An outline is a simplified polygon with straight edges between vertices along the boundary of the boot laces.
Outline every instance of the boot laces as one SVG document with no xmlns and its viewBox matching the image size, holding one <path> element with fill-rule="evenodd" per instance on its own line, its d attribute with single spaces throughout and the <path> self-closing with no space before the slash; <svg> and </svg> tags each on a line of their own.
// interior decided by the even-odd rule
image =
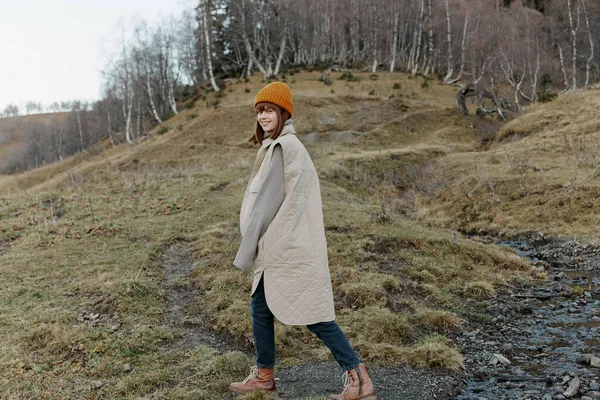
<svg viewBox="0 0 600 400">
<path fill-rule="evenodd" d="M 253 366 L 252 368 L 251 366 L 250 374 L 244 379 L 243 383 L 245 384 L 249 381 L 254 378 L 257 378 L 259 375 L 259 371 L 257 366 Z"/>
<path fill-rule="evenodd" d="M 352 375 L 351 375 L 350 371 L 345 371 L 342 376 L 344 387 L 343 391 L 342 393 L 347 391 L 351 385 L 353 381 Z"/>
</svg>

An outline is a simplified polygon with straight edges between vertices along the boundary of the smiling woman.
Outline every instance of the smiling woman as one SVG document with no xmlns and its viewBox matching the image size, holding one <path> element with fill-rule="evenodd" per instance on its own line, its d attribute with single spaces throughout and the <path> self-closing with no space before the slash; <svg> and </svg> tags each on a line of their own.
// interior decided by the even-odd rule
<svg viewBox="0 0 600 400">
<path fill-rule="evenodd" d="M 334 304 L 322 210 L 322 203 L 318 175 L 307 151 L 297 137 L 290 117 L 293 113 L 292 94 L 288 86 L 277 81 L 264 87 L 255 97 L 255 108 L 257 112 L 256 130 L 249 142 L 261 145 L 242 204 L 240 215 L 241 245 L 233 264 L 244 271 L 252 269 L 253 279 L 250 310 L 256 353 L 256 365 L 244 381 L 231 383 L 231 389 L 239 394 L 257 389 L 275 391 L 274 369 L 276 359 L 274 323 L 275 318 L 287 325 L 306 325 L 329 349 L 345 373 L 347 383 L 342 393 L 329 398 L 341 400 L 376 400 L 375 389 L 366 369 L 335 320 Z"/>
</svg>

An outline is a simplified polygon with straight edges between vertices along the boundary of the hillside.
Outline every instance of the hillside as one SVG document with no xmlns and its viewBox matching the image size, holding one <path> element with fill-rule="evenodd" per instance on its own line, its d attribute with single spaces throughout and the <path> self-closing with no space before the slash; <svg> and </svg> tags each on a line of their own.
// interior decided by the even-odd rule
<svg viewBox="0 0 600 400">
<path fill-rule="evenodd" d="M 438 178 L 439 188 L 434 194 L 423 194 L 416 215 L 432 224 L 448 226 L 470 232 L 489 232 L 493 234 L 503 233 L 512 236 L 530 230 L 556 235 L 575 235 L 595 240 L 599 221 L 600 201 L 600 120 L 595 111 L 600 105 L 599 93 L 595 90 L 563 94 L 555 101 L 530 107 L 514 120 L 502 127 L 491 145 L 483 151 L 447 155 L 438 159 L 432 173 Z"/>
<path fill-rule="evenodd" d="M 46 113 L 7 118 L 0 118 L 0 171 L 4 171 L 10 163 L 12 155 L 18 153 L 24 146 L 32 130 L 34 125 L 40 126 L 49 125 L 56 121 L 62 121 L 67 117 L 68 113 L 64 112 L 58 112 L 56 113 Z"/>
<path fill-rule="evenodd" d="M 256 149 L 244 142 L 253 128 L 252 99 L 263 84 L 256 75 L 250 82 L 230 82 L 219 100 L 213 95 L 182 112 L 162 125 L 169 130 L 134 146 L 121 145 L 92 157 L 79 156 L 20 175 L 0 177 L 0 390 L 10 398 L 133 398 L 222 399 L 230 381 L 245 376 L 252 359 L 247 355 L 251 338 L 248 292 L 251 278 L 231 265 L 239 242 L 238 211 Z M 398 74 L 357 74 L 358 82 L 344 82 L 333 72 L 330 87 L 318 81 L 319 72 L 288 75 L 287 80 L 294 93 L 296 127 L 319 171 L 338 321 L 365 360 L 377 366 L 400 364 L 415 368 L 432 367 L 447 373 L 460 370 L 465 362 L 453 338 L 489 318 L 481 313 L 488 300 L 509 285 L 530 279 L 530 264 L 509 250 L 462 236 L 454 230 L 506 227 L 516 230 L 544 225 L 544 220 L 512 215 L 520 198 L 491 203 L 495 214 L 488 217 L 484 208 L 476 208 L 477 219 L 463 221 L 464 205 L 481 207 L 489 197 L 487 180 L 472 190 L 482 173 L 500 195 L 525 178 L 541 183 L 533 173 L 548 175 L 548 189 L 576 171 L 576 193 L 587 193 L 580 179 L 591 170 L 575 166 L 564 175 L 548 161 L 558 154 L 563 131 L 537 131 L 552 124 L 558 108 L 593 107 L 595 100 L 579 93 L 584 102 L 565 95 L 556 102 L 533 108 L 503 128 L 489 151 L 481 147 L 497 130 L 497 120 L 458 116 L 454 108 L 455 88 Z M 281 367 L 327 360 L 330 356 L 306 329 L 276 325 Z M 504 153 L 512 167 L 529 164 L 519 158 L 526 153 L 536 167 L 508 173 Z M 584 124 L 583 120 L 576 123 L 582 136 Z"/>
</svg>

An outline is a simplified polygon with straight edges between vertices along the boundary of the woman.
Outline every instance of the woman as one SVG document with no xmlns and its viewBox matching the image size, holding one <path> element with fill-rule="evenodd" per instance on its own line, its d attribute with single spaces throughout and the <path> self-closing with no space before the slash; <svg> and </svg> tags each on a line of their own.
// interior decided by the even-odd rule
<svg viewBox="0 0 600 400">
<path fill-rule="evenodd" d="M 243 270 L 253 269 L 251 309 L 253 333 L 256 349 L 256 365 L 244 381 L 230 384 L 237 394 L 257 389 L 275 391 L 273 369 L 275 363 L 274 318 L 288 325 L 305 325 L 323 341 L 345 372 L 346 384 L 343 393 L 329 397 L 337 400 L 376 399 L 374 387 L 366 369 L 335 322 L 334 304 L 329 269 L 318 176 L 308 153 L 296 136 L 291 117 L 294 110 L 291 91 L 287 85 L 275 81 L 265 87 L 254 97 L 257 116 L 255 134 L 247 141 L 261 145 L 258 153 L 243 200 L 240 216 L 242 242 L 233 264 Z"/>
</svg>

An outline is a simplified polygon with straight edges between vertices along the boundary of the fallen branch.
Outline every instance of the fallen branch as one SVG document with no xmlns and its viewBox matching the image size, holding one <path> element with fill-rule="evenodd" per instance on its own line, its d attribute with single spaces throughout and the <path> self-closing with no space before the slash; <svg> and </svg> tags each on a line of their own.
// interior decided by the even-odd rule
<svg viewBox="0 0 600 400">
<path fill-rule="evenodd" d="M 518 375 L 500 375 L 496 377 L 496 378 L 498 382 L 520 382 L 525 381 L 542 382 L 546 380 L 546 378 L 541 377 L 537 377 Z"/>
<path fill-rule="evenodd" d="M 548 300 L 553 298 L 564 297 L 568 297 L 571 295 L 569 294 L 545 294 L 541 295 L 531 294 L 515 294 L 511 296 L 517 298 L 532 298 L 540 300 Z"/>
</svg>

